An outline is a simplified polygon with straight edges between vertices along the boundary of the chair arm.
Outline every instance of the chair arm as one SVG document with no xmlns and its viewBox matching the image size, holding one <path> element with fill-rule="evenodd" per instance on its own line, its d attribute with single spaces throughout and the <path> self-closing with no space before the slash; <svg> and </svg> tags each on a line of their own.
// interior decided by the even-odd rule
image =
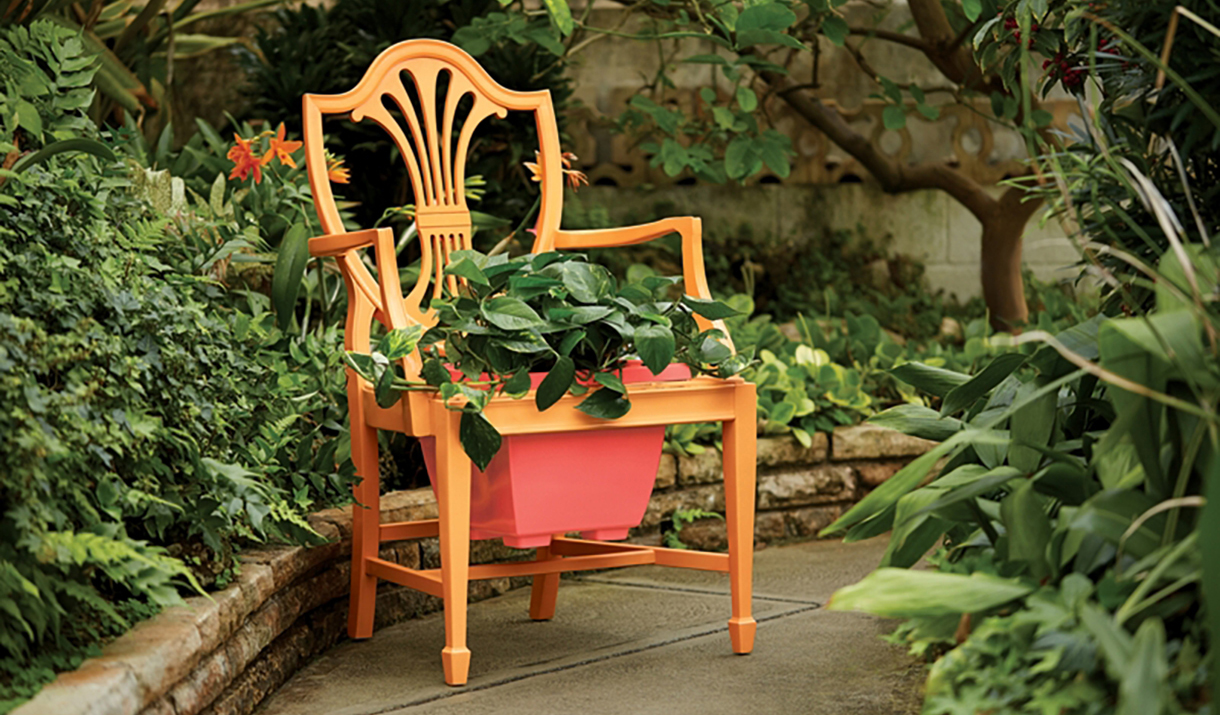
<svg viewBox="0 0 1220 715">
<path fill-rule="evenodd" d="M 375 228 L 314 237 L 309 240 L 309 249 L 312 256 L 317 257 L 338 257 L 350 251 L 375 245 L 380 231 L 391 231 L 385 228 Z"/>
<path fill-rule="evenodd" d="M 643 243 L 675 232 L 681 235 L 683 276 L 686 291 L 690 296 L 706 300 L 713 300 L 706 278 L 702 245 L 701 219 L 694 217 L 673 217 L 635 226 L 604 229 L 580 230 L 559 230 L 555 232 L 554 245 L 556 249 L 578 249 L 622 246 Z M 726 344 L 733 347 L 727 328 L 721 320 L 709 320 L 696 314 L 695 319 L 701 330 L 718 329 L 726 336 Z"/>
</svg>

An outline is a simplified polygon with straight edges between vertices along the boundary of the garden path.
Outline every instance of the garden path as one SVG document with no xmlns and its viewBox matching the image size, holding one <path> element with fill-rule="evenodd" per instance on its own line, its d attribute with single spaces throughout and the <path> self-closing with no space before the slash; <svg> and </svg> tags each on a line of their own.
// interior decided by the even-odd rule
<svg viewBox="0 0 1220 715">
<path fill-rule="evenodd" d="M 447 713 L 513 715 L 548 713 L 631 714 L 787 713 L 817 715 L 899 715 L 918 712 L 922 668 L 898 648 L 879 639 L 893 624 L 865 615 L 827 611 L 822 608 L 835 589 L 861 579 L 881 559 L 886 537 L 850 545 L 825 540 L 765 549 L 755 555 L 755 612 L 759 625 L 754 653 L 746 658 L 731 654 L 725 622 L 729 608 L 727 579 L 721 574 L 644 566 L 563 579 L 554 621 L 534 623 L 528 619 L 529 589 L 520 589 L 470 606 L 469 642 L 473 655 L 468 686 L 453 689 L 443 684 L 438 653 L 443 640 L 443 620 L 439 613 L 386 628 L 364 642 L 346 642 L 319 657 L 263 703 L 258 715 L 403 715 Z"/>
</svg>

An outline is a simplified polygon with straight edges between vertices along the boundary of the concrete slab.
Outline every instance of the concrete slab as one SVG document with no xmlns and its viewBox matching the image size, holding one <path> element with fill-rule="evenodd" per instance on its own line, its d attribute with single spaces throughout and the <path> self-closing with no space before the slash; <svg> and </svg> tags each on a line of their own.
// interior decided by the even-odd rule
<svg viewBox="0 0 1220 715">
<path fill-rule="evenodd" d="M 781 617 L 761 627 L 755 653 L 743 657 L 726 653 L 718 635 L 708 635 L 580 667 L 542 674 L 493 688 L 469 692 L 452 692 L 442 699 L 392 711 L 385 715 L 537 715 L 541 713 L 586 713 L 600 715 L 650 715 L 786 713 L 805 715 L 914 715 L 920 708 L 919 687 L 924 677 L 923 667 L 913 663 L 900 647 L 890 646 L 879 638 L 893 625 L 868 616 L 822 611 L 805 611 Z M 764 638 L 765 631 L 782 637 Z"/>
<path fill-rule="evenodd" d="M 754 655 L 732 656 L 725 625 L 729 612 L 727 579 L 719 574 L 642 566 L 562 581 L 555 620 L 543 624 L 528 621 L 528 588 L 470 606 L 469 645 L 473 655 L 469 685 L 454 689 L 443 684 L 438 652 L 443 644 L 443 618 L 437 614 L 384 629 L 365 642 L 346 642 L 315 660 L 263 703 L 259 715 L 370 715 L 386 713 L 595 713 L 770 712 L 866 714 L 916 713 L 921 670 L 902 651 L 878 639 L 893 626 L 866 616 L 825 612 L 817 608 L 836 588 L 858 580 L 875 566 L 886 545 L 883 539 L 847 546 L 830 541 L 769 548 L 756 554 L 755 616 L 760 622 Z"/>
<path fill-rule="evenodd" d="M 521 589 L 469 607 L 468 644 L 472 654 L 469 688 L 479 688 L 562 666 L 653 647 L 686 635 L 719 632 L 723 652 L 731 652 L 726 626 L 731 610 L 728 596 L 565 580 L 560 587 L 556 616 L 551 622 L 532 622 L 528 617 L 529 589 Z M 448 694 L 451 689 L 444 684 L 439 654 L 444 644 L 444 621 L 439 613 L 383 629 L 366 641 L 342 643 L 299 672 L 263 705 L 261 715 L 295 715 L 307 712 L 334 715 L 363 715 Z M 757 618 L 812 606 L 759 600 L 755 609 Z M 765 628 L 760 627 L 759 639 L 765 637 Z"/>
<path fill-rule="evenodd" d="M 839 541 L 813 541 L 765 549 L 755 553 L 754 594 L 756 599 L 770 599 L 824 605 L 836 589 L 859 581 L 878 566 L 888 544 L 888 536 L 883 536 L 847 545 Z M 682 588 L 700 592 L 727 594 L 729 589 L 727 576 L 720 573 L 667 568 L 654 566 L 643 566 L 580 576 L 573 580 L 668 588 Z"/>
</svg>

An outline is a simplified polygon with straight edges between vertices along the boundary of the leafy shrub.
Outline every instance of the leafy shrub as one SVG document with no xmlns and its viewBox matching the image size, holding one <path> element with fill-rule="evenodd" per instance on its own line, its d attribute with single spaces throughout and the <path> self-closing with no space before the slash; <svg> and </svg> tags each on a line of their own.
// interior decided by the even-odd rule
<svg viewBox="0 0 1220 715">
<path fill-rule="evenodd" d="M 6 710 L 131 623 L 178 599 L 179 590 L 221 585 L 233 574 L 233 550 L 246 540 L 318 541 L 302 517 L 308 509 L 347 501 L 352 468 L 334 469 L 346 456 L 342 378 L 333 346 L 339 327 L 316 324 L 308 334 L 281 332 L 265 295 L 230 291 L 215 278 L 218 259 L 233 256 L 233 242 L 248 239 L 263 247 L 257 232 L 238 225 L 227 237 L 213 231 L 226 216 L 196 215 L 168 175 L 112 159 L 129 148 L 97 130 L 73 103 L 56 102 L 56 96 L 75 92 L 82 79 L 60 82 L 57 72 L 77 61 L 74 36 L 39 24 L 0 32 L 0 46 L 20 49 L 26 71 L 20 87 L 42 86 L 36 107 L 60 148 L 85 147 L 89 153 L 26 153 L 13 170 L 0 170 L 0 386 L 0 461 L 6 469 L 0 490 L 0 698 Z M 0 150 L 8 153 L 38 146 L 39 140 L 24 118 L 0 135 Z"/>
</svg>

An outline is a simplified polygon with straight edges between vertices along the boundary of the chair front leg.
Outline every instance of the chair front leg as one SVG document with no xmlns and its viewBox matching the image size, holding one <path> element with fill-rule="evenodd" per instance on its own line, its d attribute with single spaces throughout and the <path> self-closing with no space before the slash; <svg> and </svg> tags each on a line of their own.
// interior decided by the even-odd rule
<svg viewBox="0 0 1220 715">
<path fill-rule="evenodd" d="M 439 512 L 439 532 L 446 643 L 441 653 L 446 683 L 453 686 L 464 685 L 467 681 L 471 653 L 466 644 L 468 582 L 469 572 L 471 464 L 461 445 L 459 437 L 460 412 L 441 410 L 434 414 L 434 424 L 439 425 L 436 441 L 437 477 L 437 493 Z"/>
<path fill-rule="evenodd" d="M 348 635 L 354 639 L 370 638 L 373 634 L 377 584 L 377 579 L 367 573 L 367 559 L 378 557 L 380 541 L 379 477 L 377 429 L 365 424 L 362 401 L 364 397 L 359 389 L 356 376 L 349 371 L 349 393 L 352 457 L 360 483 L 353 487 L 354 499 L 352 521 L 352 549 L 351 584 L 348 625 Z"/>
<path fill-rule="evenodd" d="M 735 419 L 724 423 L 723 438 L 723 467 L 725 486 L 732 616 L 728 624 L 733 652 L 748 655 L 752 650 L 757 623 L 752 616 L 752 577 L 756 468 L 756 408 L 755 385 L 743 381 L 737 384 L 735 391 Z"/>
</svg>

